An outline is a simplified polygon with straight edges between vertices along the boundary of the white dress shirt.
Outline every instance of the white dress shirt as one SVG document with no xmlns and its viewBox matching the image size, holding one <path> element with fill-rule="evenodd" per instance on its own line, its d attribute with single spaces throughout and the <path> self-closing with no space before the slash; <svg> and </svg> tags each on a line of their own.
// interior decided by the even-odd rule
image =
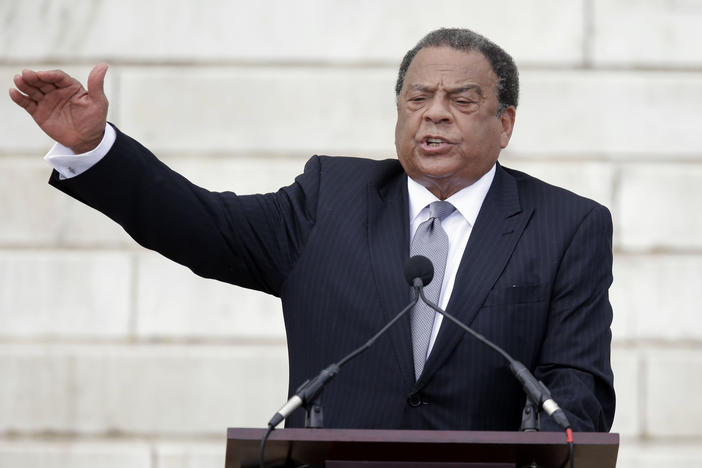
<svg viewBox="0 0 702 468">
<path fill-rule="evenodd" d="M 116 139 L 116 133 L 112 125 L 106 124 L 104 136 L 98 146 L 92 150 L 88 152 L 80 154 L 76 154 L 69 148 L 57 142 L 51 148 L 44 158 L 59 174 L 61 180 L 67 179 L 79 175 L 89 169 L 103 158 L 109 151 L 113 145 Z"/>
<path fill-rule="evenodd" d="M 463 254 L 477 217 L 495 174 L 496 166 L 494 166 L 476 182 L 446 199 L 457 209 L 441 222 L 449 240 L 449 251 L 438 304 L 443 310 L 447 306 L 453 289 L 456 275 Z M 106 124 L 105 134 L 99 145 L 91 151 L 77 155 L 68 148 L 56 142 L 44 158 L 60 175 L 60 179 L 67 179 L 81 174 L 100 161 L 110 150 L 116 139 L 116 133 L 112 125 Z M 429 203 L 439 200 L 428 190 L 408 176 L 409 209 L 410 243 L 420 224 L 429 218 Z M 427 355 L 431 352 L 444 316 L 436 313 Z"/>
<path fill-rule="evenodd" d="M 448 235 L 449 243 L 449 248 L 445 271 L 438 304 L 442 309 L 446 309 L 453 289 L 459 265 L 482 204 L 494 178 L 496 167 L 494 164 L 491 169 L 472 185 L 464 188 L 447 199 L 456 209 L 452 214 L 442 220 L 441 225 Z M 420 224 L 429 219 L 429 204 L 439 199 L 423 186 L 408 177 L 410 240 L 410 244 Z M 442 322 L 443 316 L 437 313 L 434 319 L 434 323 L 427 353 L 427 358 L 433 347 Z"/>
</svg>

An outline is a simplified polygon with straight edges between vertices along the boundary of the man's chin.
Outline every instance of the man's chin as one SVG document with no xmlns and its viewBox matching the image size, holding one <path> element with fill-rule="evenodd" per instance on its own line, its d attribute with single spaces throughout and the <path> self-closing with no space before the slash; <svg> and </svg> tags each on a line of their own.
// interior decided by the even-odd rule
<svg viewBox="0 0 702 468">
<path fill-rule="evenodd" d="M 437 159 L 424 158 L 416 168 L 419 173 L 421 173 L 422 177 L 432 180 L 442 180 L 451 178 L 455 176 L 460 168 L 453 164 L 448 158 L 443 159 L 435 158 Z"/>
<path fill-rule="evenodd" d="M 459 182 L 455 178 L 455 173 L 429 172 L 422 172 L 411 178 L 419 183 L 428 189 L 433 192 L 433 189 L 440 188 L 442 192 Z"/>
<path fill-rule="evenodd" d="M 449 179 L 455 176 L 461 168 L 461 160 L 457 161 L 455 155 L 448 154 L 430 155 L 424 155 L 415 153 L 413 158 L 405 161 L 400 157 L 400 161 L 407 174 L 415 180 L 423 182 L 432 183 L 431 181 L 439 181 Z"/>
</svg>

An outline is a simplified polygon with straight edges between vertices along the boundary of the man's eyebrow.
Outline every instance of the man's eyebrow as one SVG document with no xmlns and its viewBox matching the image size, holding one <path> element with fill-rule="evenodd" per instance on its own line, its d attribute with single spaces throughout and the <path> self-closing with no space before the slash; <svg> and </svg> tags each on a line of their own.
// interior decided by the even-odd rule
<svg viewBox="0 0 702 468">
<path fill-rule="evenodd" d="M 435 91 L 436 88 L 434 88 L 426 86 L 419 84 L 413 84 L 409 86 L 415 90 L 422 92 L 431 92 Z"/>
<path fill-rule="evenodd" d="M 469 91 L 474 91 L 478 93 L 481 97 L 483 94 L 482 89 L 479 85 L 475 84 L 470 84 L 468 85 L 450 89 L 447 90 L 451 94 L 458 94 Z"/>
<path fill-rule="evenodd" d="M 475 84 L 468 84 L 468 85 L 452 88 L 447 89 L 448 94 L 458 94 L 469 91 L 476 91 L 481 97 L 483 94 L 482 89 L 479 85 Z M 419 84 L 413 84 L 409 86 L 415 90 L 422 92 L 432 92 L 436 91 L 436 87 L 432 86 L 427 86 Z"/>
</svg>

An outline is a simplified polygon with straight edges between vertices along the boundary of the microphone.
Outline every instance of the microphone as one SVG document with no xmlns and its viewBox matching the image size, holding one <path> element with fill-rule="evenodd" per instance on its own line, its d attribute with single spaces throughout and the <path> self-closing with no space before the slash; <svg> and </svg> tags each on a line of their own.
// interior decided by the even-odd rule
<svg viewBox="0 0 702 468">
<path fill-rule="evenodd" d="M 267 424 L 270 429 L 274 428 L 290 415 L 293 411 L 300 407 L 306 407 L 316 399 L 322 391 L 325 385 L 333 379 L 344 365 L 371 347 L 376 340 L 382 335 L 415 305 L 422 294 L 421 289 L 432 280 L 434 273 L 433 265 L 428 258 L 421 256 L 413 256 L 404 265 L 404 275 L 406 279 L 413 287 L 416 294 L 412 301 L 378 332 L 363 345 L 350 353 L 336 364 L 332 364 L 320 372 L 315 378 L 306 381 L 296 390 L 295 395 L 288 400 L 273 416 Z"/>
<path fill-rule="evenodd" d="M 290 415 L 293 411 L 301 406 L 306 406 L 317 398 L 326 384 L 334 378 L 341 368 L 338 364 L 332 364 L 319 373 L 315 378 L 305 381 L 296 391 L 294 396 L 290 398 L 287 403 L 277 411 L 268 423 L 268 427 L 275 427 Z"/>
<path fill-rule="evenodd" d="M 419 287 L 416 282 L 420 278 L 410 278 L 407 273 L 407 265 L 405 268 L 405 277 L 409 283 L 417 289 L 420 297 L 425 304 L 448 319 L 482 343 L 488 346 L 501 355 L 508 361 L 510 370 L 516 378 L 521 384 L 525 392 L 535 405 L 542 408 L 550 416 L 567 432 L 571 426 L 564 412 L 553 399 L 550 392 L 543 382 L 537 380 L 526 367 L 520 362 L 514 359 L 505 351 L 482 335 L 476 332 L 466 325 L 427 299 L 424 294 L 422 286 L 428 283 L 431 279 Z M 411 257 L 425 259 L 417 261 L 416 265 L 423 263 L 430 263 L 433 277 L 433 266 L 428 258 L 421 256 Z"/>
<path fill-rule="evenodd" d="M 434 272 L 434 268 L 432 262 L 427 257 L 420 255 L 412 256 L 405 264 L 404 269 L 404 274 L 405 278 L 410 285 L 416 288 L 419 287 L 423 287 L 430 283 L 433 278 Z"/>
</svg>

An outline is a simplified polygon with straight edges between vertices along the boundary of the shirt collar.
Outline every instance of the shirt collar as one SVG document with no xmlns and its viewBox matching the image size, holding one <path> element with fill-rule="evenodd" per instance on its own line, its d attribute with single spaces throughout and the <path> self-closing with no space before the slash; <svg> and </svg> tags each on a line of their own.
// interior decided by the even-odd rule
<svg viewBox="0 0 702 468">
<path fill-rule="evenodd" d="M 462 189 L 447 199 L 466 220 L 472 226 L 474 225 L 483 202 L 492 183 L 496 170 L 496 165 L 493 165 L 491 169 L 473 184 Z M 426 188 L 408 176 L 409 212 L 409 222 L 412 223 L 429 204 L 439 199 Z"/>
</svg>

